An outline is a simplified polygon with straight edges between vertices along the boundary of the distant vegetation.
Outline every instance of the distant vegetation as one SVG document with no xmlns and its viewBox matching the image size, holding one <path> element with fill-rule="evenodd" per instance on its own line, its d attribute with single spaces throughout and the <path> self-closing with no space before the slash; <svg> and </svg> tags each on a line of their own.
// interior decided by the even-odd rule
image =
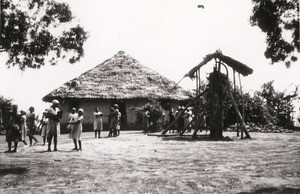
<svg viewBox="0 0 300 194">
<path fill-rule="evenodd" d="M 280 92 L 275 90 L 273 85 L 273 81 L 263 84 L 260 91 L 256 91 L 252 97 L 249 93 L 242 94 L 238 91 L 235 92 L 236 97 L 239 105 L 240 110 L 242 110 L 242 105 L 244 102 L 245 112 L 245 119 L 246 123 L 254 124 L 261 127 L 273 125 L 289 129 L 293 128 L 293 121 L 292 114 L 294 111 L 294 107 L 292 103 L 298 96 L 298 89 L 299 88 L 295 87 L 295 91 L 291 94 L 285 91 Z M 236 117 L 234 109 L 231 104 L 228 104 L 227 109 L 225 120 L 225 125 L 231 125 L 236 123 Z"/>
</svg>

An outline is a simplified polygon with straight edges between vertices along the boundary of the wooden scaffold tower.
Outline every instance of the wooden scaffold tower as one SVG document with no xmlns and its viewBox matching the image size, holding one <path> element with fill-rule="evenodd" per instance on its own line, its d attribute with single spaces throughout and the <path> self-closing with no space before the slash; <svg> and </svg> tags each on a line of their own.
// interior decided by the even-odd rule
<svg viewBox="0 0 300 194">
<path fill-rule="evenodd" d="M 228 67 L 231 67 L 233 72 L 233 86 L 235 91 L 237 87 L 236 84 L 236 74 L 238 74 L 240 86 L 240 92 L 242 92 L 240 74 L 247 76 L 253 73 L 252 69 L 246 65 L 230 57 L 224 55 L 219 50 L 214 53 L 206 56 L 203 61 L 189 71 L 184 77 L 196 78 L 196 97 L 192 101 L 188 103 L 185 107 L 179 114 L 173 123 L 170 124 L 167 128 L 163 130 L 162 135 L 165 135 L 170 128 L 176 123 L 178 118 L 183 115 L 185 111 L 188 107 L 193 106 L 194 108 L 194 115 L 193 121 L 195 129 L 193 135 L 194 139 L 197 135 L 197 132 L 203 129 L 203 123 L 204 115 L 208 115 L 208 125 L 207 127 L 210 132 L 209 136 L 213 139 L 222 139 L 223 137 L 224 120 L 225 116 L 225 97 L 227 93 L 235 110 L 239 122 L 237 126 L 237 134 L 239 137 L 239 129 L 241 133 L 241 138 L 244 138 L 244 132 L 245 134 L 245 138 L 250 138 L 250 136 L 246 129 L 245 125 L 244 112 L 244 103 L 242 103 L 242 110 L 240 110 L 238 105 L 235 99 L 234 93 L 230 84 L 228 76 Z M 202 91 L 201 84 L 200 69 L 209 62 L 214 59 L 215 61 L 213 71 L 208 78 L 208 89 Z M 201 97 L 208 94 L 208 100 L 205 104 L 201 103 Z M 183 129 L 180 133 L 182 136 L 187 129 Z M 224 68 L 226 72 L 226 75 L 220 71 Z"/>
</svg>

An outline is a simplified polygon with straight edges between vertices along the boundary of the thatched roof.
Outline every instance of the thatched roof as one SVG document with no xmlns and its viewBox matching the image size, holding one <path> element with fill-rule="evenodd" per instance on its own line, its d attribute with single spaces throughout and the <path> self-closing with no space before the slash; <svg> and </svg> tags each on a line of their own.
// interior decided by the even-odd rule
<svg viewBox="0 0 300 194">
<path fill-rule="evenodd" d="M 69 98 L 86 99 L 130 99 L 145 98 L 184 100 L 191 98 L 191 93 L 176 85 L 176 83 L 162 76 L 158 73 L 144 66 L 139 62 L 123 52 L 124 51 L 119 51 L 116 55 L 90 70 L 84 73 L 78 77 L 66 83 L 53 91 L 44 97 L 43 100 L 48 102 L 56 98 L 61 99 Z"/>
<path fill-rule="evenodd" d="M 194 77 L 195 72 L 210 61 L 211 60 L 215 58 L 219 59 L 220 60 L 232 68 L 239 73 L 240 73 L 244 76 L 248 76 L 248 75 L 253 73 L 253 69 L 252 69 L 246 65 L 232 58 L 222 54 L 220 51 L 216 51 L 215 53 L 207 55 L 206 56 L 201 63 L 200 63 L 189 71 L 185 76 L 188 77 Z"/>
</svg>

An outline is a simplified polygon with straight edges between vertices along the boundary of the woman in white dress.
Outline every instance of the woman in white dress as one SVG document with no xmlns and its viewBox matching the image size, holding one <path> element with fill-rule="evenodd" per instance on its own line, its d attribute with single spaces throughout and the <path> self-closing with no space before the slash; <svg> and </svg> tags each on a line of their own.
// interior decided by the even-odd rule
<svg viewBox="0 0 300 194">
<path fill-rule="evenodd" d="M 19 112 L 21 113 L 20 120 L 20 125 L 21 141 L 26 145 L 27 145 L 26 140 L 27 131 L 26 128 L 26 112 L 22 110 Z"/>
<path fill-rule="evenodd" d="M 98 138 L 100 138 L 101 131 L 103 130 L 103 120 L 102 122 L 103 113 L 99 111 L 99 110 L 98 106 L 96 109 L 95 107 L 95 112 L 93 113 L 94 119 L 93 125 L 94 127 L 95 134 L 95 138 L 97 138 L 97 134 L 98 134 Z"/>
<path fill-rule="evenodd" d="M 72 138 L 75 146 L 76 147 L 72 150 L 80 151 L 78 150 L 82 151 L 81 138 L 81 134 L 83 129 L 82 125 L 83 121 L 83 113 L 84 113 L 83 109 L 79 109 L 78 112 L 78 117 L 73 120 L 75 121 L 69 122 L 67 123 L 71 124 L 75 124 L 74 130 L 70 134 L 70 138 Z M 78 141 L 79 149 L 77 146 L 77 140 Z"/>
</svg>

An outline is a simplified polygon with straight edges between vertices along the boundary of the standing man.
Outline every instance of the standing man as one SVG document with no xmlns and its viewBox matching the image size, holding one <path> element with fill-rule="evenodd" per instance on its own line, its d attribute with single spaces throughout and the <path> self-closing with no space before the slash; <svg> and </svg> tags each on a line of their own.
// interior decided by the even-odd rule
<svg viewBox="0 0 300 194">
<path fill-rule="evenodd" d="M 54 100 L 53 99 L 52 104 L 48 110 L 46 117 L 48 117 L 49 118 L 47 131 L 48 141 L 48 150 L 46 151 L 50 152 L 51 151 L 51 147 L 52 137 L 54 140 L 53 139 L 54 147 L 54 151 L 58 151 L 57 148 L 57 138 L 58 130 L 59 120 L 62 116 L 62 111 L 59 110 L 59 102 L 58 100 Z"/>
<path fill-rule="evenodd" d="M 114 112 L 114 108 L 112 107 L 110 107 L 110 111 L 108 117 L 108 122 L 109 132 L 108 137 L 112 137 L 113 133 L 113 129 L 110 127 L 112 126 L 111 123 L 111 119 Z"/>
</svg>

